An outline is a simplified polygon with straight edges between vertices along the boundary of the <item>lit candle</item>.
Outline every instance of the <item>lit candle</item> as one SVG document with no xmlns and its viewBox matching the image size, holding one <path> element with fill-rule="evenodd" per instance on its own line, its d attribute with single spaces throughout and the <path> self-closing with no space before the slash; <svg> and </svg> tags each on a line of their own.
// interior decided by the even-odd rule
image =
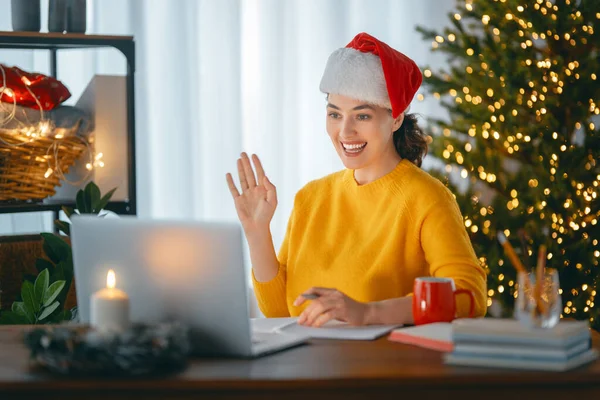
<svg viewBox="0 0 600 400">
<path fill-rule="evenodd" d="M 107 282 L 106 287 L 94 293 L 91 298 L 90 321 L 90 325 L 99 330 L 112 331 L 121 331 L 126 329 L 129 325 L 129 299 L 126 293 L 119 289 L 115 288 L 116 284 L 116 279 L 114 271 L 112 269 L 107 272 Z"/>
</svg>

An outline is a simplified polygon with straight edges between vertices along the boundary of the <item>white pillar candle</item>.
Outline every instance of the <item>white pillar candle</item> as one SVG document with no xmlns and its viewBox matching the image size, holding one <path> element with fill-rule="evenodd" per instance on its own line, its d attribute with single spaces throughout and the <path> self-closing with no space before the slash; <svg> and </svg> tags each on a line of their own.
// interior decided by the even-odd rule
<svg viewBox="0 0 600 400">
<path fill-rule="evenodd" d="M 109 331 L 124 331 L 129 325 L 129 299 L 127 294 L 122 290 L 115 288 L 116 284 L 116 279 L 114 271 L 110 269 L 107 275 L 107 287 L 100 290 L 94 293 L 91 298 L 90 317 L 90 325 L 98 330 Z"/>
</svg>

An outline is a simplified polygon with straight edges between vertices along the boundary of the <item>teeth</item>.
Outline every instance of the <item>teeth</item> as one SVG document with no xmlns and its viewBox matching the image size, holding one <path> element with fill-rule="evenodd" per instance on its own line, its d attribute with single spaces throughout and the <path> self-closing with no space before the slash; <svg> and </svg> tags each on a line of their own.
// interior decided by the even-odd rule
<svg viewBox="0 0 600 400">
<path fill-rule="evenodd" d="M 366 146 L 366 141 L 365 143 L 359 144 L 346 144 L 342 143 L 343 147 L 346 149 L 354 150 L 361 149 L 365 146 Z"/>
</svg>

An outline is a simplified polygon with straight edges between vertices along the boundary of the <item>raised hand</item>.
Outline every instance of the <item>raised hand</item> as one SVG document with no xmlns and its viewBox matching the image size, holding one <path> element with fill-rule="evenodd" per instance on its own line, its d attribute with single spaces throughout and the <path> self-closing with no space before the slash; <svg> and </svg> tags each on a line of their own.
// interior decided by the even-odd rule
<svg viewBox="0 0 600 400">
<path fill-rule="evenodd" d="M 226 174 L 227 182 L 234 201 L 238 217 L 246 233 L 252 232 L 263 229 L 268 229 L 277 205 L 277 196 L 275 187 L 266 176 L 263 168 L 258 156 L 252 154 L 252 161 L 256 170 L 256 176 L 248 156 L 245 152 L 241 156 L 237 161 L 237 165 L 241 190 L 241 195 L 238 190 L 230 173 Z"/>
</svg>

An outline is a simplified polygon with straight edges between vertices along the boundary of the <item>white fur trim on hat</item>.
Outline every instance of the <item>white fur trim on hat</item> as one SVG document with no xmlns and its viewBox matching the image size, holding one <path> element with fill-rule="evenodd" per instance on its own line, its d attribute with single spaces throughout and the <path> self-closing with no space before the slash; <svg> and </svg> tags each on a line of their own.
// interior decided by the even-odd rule
<svg viewBox="0 0 600 400">
<path fill-rule="evenodd" d="M 391 104 L 388 93 L 382 66 L 381 59 L 377 56 L 371 53 L 365 53 L 352 48 L 341 48 L 334 51 L 329 57 L 320 85 L 320 92 L 331 94 L 338 94 L 367 102 L 379 106 L 391 109 Z"/>
</svg>

